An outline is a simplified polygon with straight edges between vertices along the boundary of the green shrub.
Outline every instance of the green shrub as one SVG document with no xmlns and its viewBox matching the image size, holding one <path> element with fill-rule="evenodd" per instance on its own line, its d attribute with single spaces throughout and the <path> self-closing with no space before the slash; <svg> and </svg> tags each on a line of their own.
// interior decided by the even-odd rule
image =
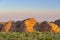
<svg viewBox="0 0 60 40">
<path fill-rule="evenodd" d="M 0 40 L 60 40 L 60 34 L 56 33 L 43 32 L 34 32 L 30 33 L 26 32 L 0 32 Z"/>
</svg>

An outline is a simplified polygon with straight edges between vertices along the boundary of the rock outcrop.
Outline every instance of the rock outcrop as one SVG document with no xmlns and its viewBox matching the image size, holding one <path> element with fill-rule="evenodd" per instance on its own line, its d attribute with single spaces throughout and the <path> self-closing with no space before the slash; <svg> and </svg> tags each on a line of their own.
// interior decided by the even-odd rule
<svg viewBox="0 0 60 40">
<path fill-rule="evenodd" d="M 55 19 L 55 23 L 60 27 L 60 19 L 56 20 Z"/>
<path fill-rule="evenodd" d="M 60 33 L 60 28 L 57 24 L 50 22 L 49 24 L 51 28 L 50 32 L 59 33 Z"/>
<path fill-rule="evenodd" d="M 15 21 L 10 20 L 12 21 L 7 22 L 5 26 L 4 25 L 4 30 L 2 31 L 7 32 L 13 32 L 17 29 L 14 28 L 16 28 L 14 22 Z"/>
<path fill-rule="evenodd" d="M 20 32 L 24 32 L 25 31 L 25 27 L 26 27 L 24 23 L 24 21 L 16 21 L 16 28 L 17 30 L 15 31 Z"/>
<path fill-rule="evenodd" d="M 37 22 L 35 18 L 30 18 L 20 21 L 16 21 L 16 22 L 12 20 L 7 22 L 1 23 L 0 24 L 0 31 L 3 30 L 5 32 L 38 32 L 36 31 L 45 32 L 49 32 L 60 33 L 60 20 L 56 20 L 55 22 L 50 22 L 44 21 L 40 23 Z"/>
<path fill-rule="evenodd" d="M 45 32 L 49 32 L 51 28 L 47 21 L 43 21 L 41 24 L 40 23 L 38 27 L 39 31 Z"/>
<path fill-rule="evenodd" d="M 33 28 L 37 22 L 35 18 L 29 18 L 25 20 L 25 27 L 26 25 L 25 30 L 27 32 L 34 32 L 34 28 Z"/>
</svg>

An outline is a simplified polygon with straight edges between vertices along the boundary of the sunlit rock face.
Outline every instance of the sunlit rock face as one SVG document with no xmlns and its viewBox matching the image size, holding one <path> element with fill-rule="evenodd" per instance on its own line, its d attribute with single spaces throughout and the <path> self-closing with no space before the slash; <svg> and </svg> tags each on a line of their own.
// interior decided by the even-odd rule
<svg viewBox="0 0 60 40">
<path fill-rule="evenodd" d="M 60 27 L 60 19 L 56 20 L 55 19 L 55 23 Z"/>
<path fill-rule="evenodd" d="M 5 26 L 4 27 L 4 31 L 7 32 L 14 32 L 16 29 L 16 25 L 15 27 L 14 21 L 10 20 L 12 21 L 7 22 Z"/>
<path fill-rule="evenodd" d="M 34 32 L 34 28 L 33 28 L 37 22 L 35 18 L 29 18 L 24 21 L 25 23 L 26 28 L 25 26 L 25 32 Z"/>
<path fill-rule="evenodd" d="M 56 24 L 51 22 L 48 24 L 52 27 L 51 28 L 50 32 L 59 33 L 60 33 L 60 27 Z"/>
</svg>

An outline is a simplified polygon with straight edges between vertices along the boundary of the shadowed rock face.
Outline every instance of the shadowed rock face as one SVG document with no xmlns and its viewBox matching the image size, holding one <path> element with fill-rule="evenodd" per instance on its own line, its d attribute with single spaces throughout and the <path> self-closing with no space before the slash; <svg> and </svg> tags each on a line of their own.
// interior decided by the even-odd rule
<svg viewBox="0 0 60 40">
<path fill-rule="evenodd" d="M 40 27 L 41 28 L 39 23 L 36 23 L 33 28 L 34 28 L 35 32 L 38 31 L 40 31 Z"/>
<path fill-rule="evenodd" d="M 26 25 L 25 27 L 24 21 L 18 21 L 17 20 L 16 25 L 17 32 L 24 32 Z"/>
<path fill-rule="evenodd" d="M 42 22 L 40 25 L 39 23 L 38 30 L 38 31 L 47 32 L 48 32 L 52 29 L 51 28 L 47 21 Z"/>
<path fill-rule="evenodd" d="M 60 19 L 59 19 L 54 22 L 60 27 Z"/>
<path fill-rule="evenodd" d="M 17 28 L 21 26 L 20 25 L 22 24 L 22 21 L 16 21 L 16 24 Z"/>
<path fill-rule="evenodd" d="M 9 21 L 9 23 L 8 21 L 4 27 L 4 31 L 7 32 L 14 32 L 16 30 L 16 26 L 14 22 L 15 21 Z"/>
<path fill-rule="evenodd" d="M 45 31 L 49 32 L 51 29 L 51 28 L 47 21 L 45 21 L 41 23 L 41 28 L 42 26 L 43 31 Z"/>
<path fill-rule="evenodd" d="M 59 33 L 60 33 L 60 28 L 57 24 L 49 22 L 51 23 L 48 24 L 52 27 L 51 28 L 50 32 Z"/>
<path fill-rule="evenodd" d="M 2 31 L 4 27 L 4 25 L 2 24 L 0 24 L 0 31 Z"/>
</svg>

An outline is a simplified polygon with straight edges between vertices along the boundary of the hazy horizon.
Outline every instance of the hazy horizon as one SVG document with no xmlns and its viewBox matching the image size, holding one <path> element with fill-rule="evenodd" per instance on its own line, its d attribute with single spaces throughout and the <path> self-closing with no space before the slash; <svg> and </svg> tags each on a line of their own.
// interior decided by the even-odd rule
<svg viewBox="0 0 60 40">
<path fill-rule="evenodd" d="M 36 18 L 38 22 L 39 21 L 53 21 L 59 19 L 60 19 L 60 0 L 0 0 L 0 21 L 4 21 L 15 20 L 15 21 L 19 20 L 23 20 L 29 18 Z"/>
</svg>

